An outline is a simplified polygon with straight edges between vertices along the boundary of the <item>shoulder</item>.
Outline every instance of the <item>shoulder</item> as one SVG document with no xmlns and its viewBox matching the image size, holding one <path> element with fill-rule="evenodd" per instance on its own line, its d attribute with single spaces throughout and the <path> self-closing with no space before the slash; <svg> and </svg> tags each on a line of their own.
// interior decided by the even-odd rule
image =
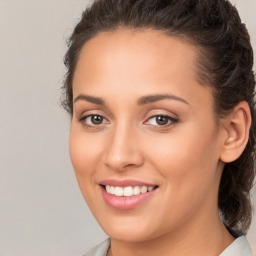
<svg viewBox="0 0 256 256">
<path fill-rule="evenodd" d="M 253 256 L 250 246 L 245 236 L 240 236 L 229 246 L 218 256 Z M 107 252 L 110 246 L 110 238 L 107 239 L 95 247 L 85 254 L 82 256 L 106 256 L 107 254 Z"/>
<path fill-rule="evenodd" d="M 250 246 L 245 236 L 240 236 L 229 246 L 218 256 L 253 256 Z"/>
<path fill-rule="evenodd" d="M 81 256 L 106 256 L 110 245 L 110 238 L 107 239 L 95 247 L 85 254 Z"/>
</svg>

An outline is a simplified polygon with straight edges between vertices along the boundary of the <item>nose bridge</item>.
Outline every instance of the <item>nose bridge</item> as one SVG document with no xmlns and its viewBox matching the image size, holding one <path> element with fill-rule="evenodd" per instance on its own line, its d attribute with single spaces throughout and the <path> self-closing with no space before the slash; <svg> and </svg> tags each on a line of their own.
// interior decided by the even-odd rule
<svg viewBox="0 0 256 256">
<path fill-rule="evenodd" d="M 118 123 L 112 128 L 109 140 L 109 144 L 106 150 L 105 155 L 105 164 L 112 169 L 121 171 L 126 169 L 126 167 L 131 166 L 140 166 L 143 162 L 143 158 L 138 143 L 138 138 L 136 133 L 136 129 L 130 125 L 124 120 Z"/>
</svg>

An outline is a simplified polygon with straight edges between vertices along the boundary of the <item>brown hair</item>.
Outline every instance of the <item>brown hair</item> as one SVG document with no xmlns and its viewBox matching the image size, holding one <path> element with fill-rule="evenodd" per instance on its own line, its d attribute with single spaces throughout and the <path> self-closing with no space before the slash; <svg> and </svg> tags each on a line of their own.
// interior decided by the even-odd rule
<svg viewBox="0 0 256 256">
<path fill-rule="evenodd" d="M 134 29 L 141 28 L 158 30 L 171 36 L 175 36 L 189 41 L 198 47 L 199 51 L 197 62 L 199 77 L 202 85 L 208 85 L 213 88 L 216 114 L 220 117 L 227 115 L 240 101 L 247 101 L 250 107 L 252 119 L 248 144 L 240 157 L 235 162 L 225 164 L 220 184 L 219 193 L 219 209 L 225 225 L 230 229 L 246 233 L 250 225 L 252 211 L 250 199 L 250 191 L 253 185 L 255 174 L 255 132 L 256 128 L 254 92 L 255 86 L 255 79 L 253 71 L 253 53 L 247 29 L 241 21 L 237 9 L 226 0 L 126 0 L 97 0 L 83 12 L 81 21 L 77 24 L 69 41 L 69 48 L 65 57 L 65 64 L 67 68 L 67 72 L 63 88 L 64 92 L 63 106 L 72 116 L 73 106 L 72 81 L 80 51 L 85 43 L 97 34 L 103 31 L 112 31 L 124 27 Z"/>
</svg>

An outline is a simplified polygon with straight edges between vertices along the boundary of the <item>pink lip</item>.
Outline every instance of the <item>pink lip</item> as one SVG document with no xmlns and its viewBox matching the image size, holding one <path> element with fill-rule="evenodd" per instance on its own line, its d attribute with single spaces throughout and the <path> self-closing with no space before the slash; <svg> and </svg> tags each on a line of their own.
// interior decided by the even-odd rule
<svg viewBox="0 0 256 256">
<path fill-rule="evenodd" d="M 126 197 L 128 196 L 122 196 L 120 197 L 107 193 L 104 187 L 100 186 L 102 193 L 104 201 L 110 206 L 116 209 L 121 210 L 129 210 L 134 208 L 138 206 L 149 199 L 153 196 L 157 189 L 153 189 L 152 191 L 144 193 L 137 195 Z M 153 185 L 137 181 L 131 180 L 118 181 L 116 180 L 106 180 L 99 183 L 102 185 L 106 185 L 123 187 L 128 186 L 155 186 Z"/>
</svg>

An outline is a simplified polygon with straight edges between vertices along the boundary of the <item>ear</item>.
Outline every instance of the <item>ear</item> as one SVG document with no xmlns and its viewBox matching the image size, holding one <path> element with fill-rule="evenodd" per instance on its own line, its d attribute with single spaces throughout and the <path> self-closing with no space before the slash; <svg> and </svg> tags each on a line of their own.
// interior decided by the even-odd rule
<svg viewBox="0 0 256 256">
<path fill-rule="evenodd" d="M 246 101 L 241 101 L 225 119 L 221 120 L 222 126 L 224 129 L 224 133 L 223 140 L 221 145 L 221 149 L 220 160 L 226 163 L 232 162 L 239 158 L 246 146 L 248 141 L 249 136 L 249 132 L 251 124 L 251 115 L 249 106 Z"/>
</svg>

